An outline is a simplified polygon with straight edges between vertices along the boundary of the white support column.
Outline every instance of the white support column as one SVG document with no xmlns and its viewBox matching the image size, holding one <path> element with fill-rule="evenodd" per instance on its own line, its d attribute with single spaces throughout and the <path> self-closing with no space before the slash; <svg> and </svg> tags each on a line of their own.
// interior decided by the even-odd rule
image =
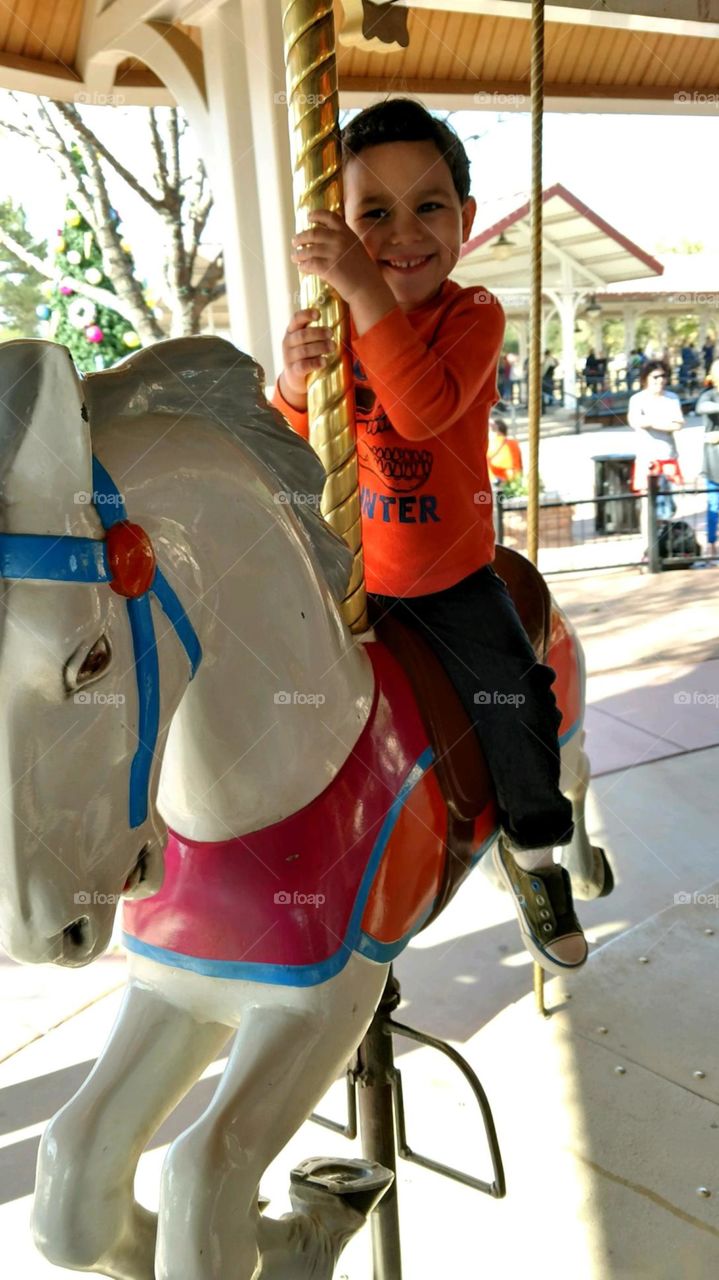
<svg viewBox="0 0 719 1280">
<path fill-rule="evenodd" d="M 294 232 L 294 203 L 282 25 L 282 5 L 276 0 L 243 0 L 242 5 L 246 50 L 246 63 L 253 133 L 256 145 L 254 154 L 261 211 L 262 243 L 273 362 L 266 368 L 267 380 L 274 382 L 282 367 L 282 339 L 292 313 L 299 308 L 299 274 L 290 257 L 291 239 Z"/>
<path fill-rule="evenodd" d="M 561 286 L 558 292 L 558 311 L 560 320 L 562 348 L 561 359 L 565 393 L 571 407 L 574 403 L 576 395 L 576 364 L 574 327 L 576 318 L 575 289 L 573 274 L 570 263 L 564 261 L 561 266 Z"/>
<path fill-rule="evenodd" d="M 233 341 L 262 365 L 269 382 L 274 377 L 274 359 L 265 270 L 262 225 L 266 202 L 261 201 L 258 183 L 258 156 L 256 147 L 262 147 L 262 141 L 254 137 L 248 63 L 255 57 L 254 51 L 247 47 L 240 0 L 228 0 L 202 26 L 211 144 L 207 162 L 220 221 L 231 329 Z"/>
<path fill-rule="evenodd" d="M 628 368 L 632 350 L 634 350 L 636 343 L 636 331 L 637 311 L 635 307 L 629 306 L 625 306 L 623 310 L 624 338 L 624 347 Z"/>
</svg>

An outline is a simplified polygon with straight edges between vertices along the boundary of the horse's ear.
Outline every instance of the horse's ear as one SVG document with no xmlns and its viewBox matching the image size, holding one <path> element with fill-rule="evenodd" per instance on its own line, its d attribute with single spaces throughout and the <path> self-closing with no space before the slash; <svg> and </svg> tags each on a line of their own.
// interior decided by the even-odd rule
<svg viewBox="0 0 719 1280">
<path fill-rule="evenodd" d="M 92 489 L 92 462 L 90 437 L 81 381 L 68 350 L 59 344 L 35 340 L 17 340 L 0 345 L 0 489 L 3 527 L 13 532 L 62 534 L 95 532 L 95 523 L 88 510 Z"/>
</svg>

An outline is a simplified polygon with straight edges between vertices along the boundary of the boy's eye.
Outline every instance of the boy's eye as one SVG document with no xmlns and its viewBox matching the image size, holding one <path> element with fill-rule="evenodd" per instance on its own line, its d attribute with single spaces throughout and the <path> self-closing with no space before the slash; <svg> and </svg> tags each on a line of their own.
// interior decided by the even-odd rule
<svg viewBox="0 0 719 1280">
<path fill-rule="evenodd" d="M 367 211 L 363 217 L 379 220 L 389 212 L 381 207 Z M 429 201 L 422 204 L 419 208 L 420 211 L 430 209 L 437 209 L 442 207 L 439 202 Z"/>
</svg>

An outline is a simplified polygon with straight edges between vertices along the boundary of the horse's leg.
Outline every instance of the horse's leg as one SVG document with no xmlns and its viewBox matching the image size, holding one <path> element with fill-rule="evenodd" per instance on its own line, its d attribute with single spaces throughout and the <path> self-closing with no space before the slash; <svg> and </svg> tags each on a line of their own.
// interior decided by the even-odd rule
<svg viewBox="0 0 719 1280">
<path fill-rule="evenodd" d="M 133 1187 L 135 1168 L 147 1141 L 211 1061 L 231 1034 L 229 1026 L 200 1022 L 135 982 L 130 983 L 109 1039 L 98 1062 L 79 1092 L 47 1125 L 40 1148 L 33 1222 L 35 1243 L 49 1261 L 69 1269 L 90 1271 L 124 1280 L 154 1280 L 156 1217 L 135 1202 Z"/>
<path fill-rule="evenodd" d="M 561 848 L 561 861 L 571 876 L 573 896 L 581 901 L 611 894 L 614 884 L 612 871 L 603 849 L 590 843 L 585 825 L 585 806 L 590 777 L 590 763 L 584 748 L 585 735 L 583 728 L 571 738 L 561 750 L 561 771 L 560 788 L 571 802 L 573 810 L 574 831 L 571 843 Z"/>
<path fill-rule="evenodd" d="M 261 1174 L 303 1122 L 347 1062 L 368 1027 L 384 988 L 388 968 L 353 956 L 341 974 L 318 986 L 289 993 L 277 988 L 257 986 L 244 1010 L 230 1058 L 212 1103 L 200 1119 L 171 1145 L 163 1171 L 156 1265 L 156 1280 L 251 1280 L 258 1272 L 264 1242 L 268 1250 L 268 1276 L 292 1280 L 331 1280 L 335 1260 L 328 1256 L 326 1237 L 313 1241 L 300 1214 L 260 1224 L 257 1195 Z"/>
</svg>

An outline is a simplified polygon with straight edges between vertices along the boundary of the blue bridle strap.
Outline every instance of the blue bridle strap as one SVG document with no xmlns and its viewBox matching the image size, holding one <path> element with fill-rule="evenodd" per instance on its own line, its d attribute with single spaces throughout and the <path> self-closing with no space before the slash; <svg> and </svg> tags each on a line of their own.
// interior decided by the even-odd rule
<svg viewBox="0 0 719 1280">
<path fill-rule="evenodd" d="M 129 819 L 131 828 L 139 827 L 147 818 L 150 773 L 159 730 L 160 678 L 158 653 L 149 594 L 154 594 L 172 626 L 187 655 L 190 666 L 190 678 L 194 677 L 202 658 L 200 642 L 177 594 L 157 566 L 150 588 L 143 594 L 126 600 L 133 644 L 139 708 L 138 744 L 131 764 L 129 794 Z M 105 540 L 59 535 L 0 534 L 0 578 L 72 582 L 88 584 L 109 584 L 112 578 Z M 105 531 L 127 518 L 124 503 L 117 488 L 102 464 L 93 456 L 93 503 Z"/>
</svg>

